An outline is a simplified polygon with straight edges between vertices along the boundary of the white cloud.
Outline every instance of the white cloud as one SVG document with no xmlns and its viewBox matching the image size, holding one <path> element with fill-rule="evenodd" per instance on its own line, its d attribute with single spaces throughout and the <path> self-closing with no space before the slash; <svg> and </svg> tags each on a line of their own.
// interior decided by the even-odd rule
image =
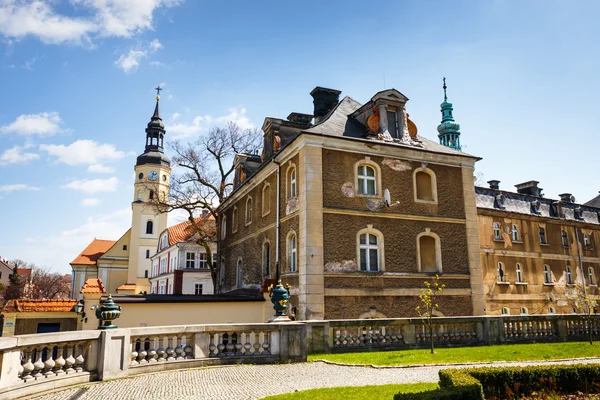
<svg viewBox="0 0 600 400">
<path fill-rule="evenodd" d="M 177 112 L 175 112 L 172 116 L 170 120 L 171 122 L 175 122 L 174 121 L 181 117 L 181 114 Z"/>
<path fill-rule="evenodd" d="M 24 68 L 28 70 L 33 70 L 33 65 L 36 61 L 36 57 L 33 57 L 33 58 L 29 60 L 24 63 Z"/>
<path fill-rule="evenodd" d="M 154 67 L 161 67 L 166 68 L 166 64 L 163 63 L 158 61 L 151 61 L 149 64 Z"/>
<path fill-rule="evenodd" d="M 84 198 L 81 204 L 84 206 L 89 207 L 93 207 L 99 205 L 101 202 L 101 200 L 96 198 Z"/>
<path fill-rule="evenodd" d="M 23 149 L 28 147 L 18 146 L 5 150 L 0 156 L 0 166 L 10 165 L 11 164 L 25 164 L 32 160 L 38 159 L 39 155 L 35 153 L 22 152 Z"/>
<path fill-rule="evenodd" d="M 163 46 L 159 41 L 158 39 L 155 39 L 151 41 L 149 45 L 152 52 L 155 52 L 163 48 Z"/>
<path fill-rule="evenodd" d="M 94 165 L 90 165 L 87 169 L 87 172 L 96 173 L 112 173 L 116 171 L 116 168 L 107 166 L 100 164 L 92 164 Z"/>
<path fill-rule="evenodd" d="M 138 0 L 134 1 L 112 0 L 70 0 L 73 7 L 69 12 L 77 15 L 69 16 L 59 13 L 53 6 L 55 2 L 36 0 L 31 1 L 4 0 L 0 2 L 0 34 L 9 39 L 20 39 L 30 35 L 39 38 L 42 42 L 52 44 L 72 43 L 83 44 L 91 44 L 93 37 L 129 37 L 133 35 L 153 28 L 153 14 L 156 9 L 162 7 L 171 7 L 179 4 L 181 0 Z"/>
<path fill-rule="evenodd" d="M 128 55 L 122 54 L 116 62 L 114 63 L 126 73 L 137 70 L 140 64 L 140 60 L 146 56 L 146 51 L 140 50 L 130 50 Z"/>
<path fill-rule="evenodd" d="M 59 124 L 63 123 L 58 112 L 45 112 L 37 114 L 20 115 L 15 121 L 8 125 L 0 126 L 0 133 L 16 133 L 22 135 L 30 135 L 51 136 L 62 131 Z"/>
<path fill-rule="evenodd" d="M 181 122 L 169 124 L 166 128 L 169 134 L 176 138 L 184 138 L 198 136 L 206 131 L 212 126 L 224 125 L 231 121 L 236 123 L 240 128 L 244 129 L 253 128 L 254 126 L 250 120 L 246 116 L 246 109 L 242 107 L 234 107 L 227 110 L 230 112 L 226 115 L 215 117 L 210 115 L 198 116 L 194 117 L 190 123 L 185 123 Z M 181 116 L 178 112 L 173 115 L 177 115 L 177 118 L 171 120 L 173 122 Z"/>
<path fill-rule="evenodd" d="M 65 185 L 61 186 L 62 189 L 68 189 L 80 191 L 87 193 L 112 192 L 116 191 L 119 181 L 117 177 L 112 177 L 107 179 L 90 179 L 74 180 Z"/>
<path fill-rule="evenodd" d="M 4 185 L 0 186 L 0 192 L 7 193 L 18 191 L 37 191 L 41 189 L 37 187 L 33 187 L 25 184 L 13 184 L 11 185 Z"/>
<path fill-rule="evenodd" d="M 115 146 L 111 144 L 101 144 L 95 141 L 94 140 L 78 140 L 67 146 L 63 145 L 40 145 L 40 149 L 49 153 L 50 155 L 58 157 L 57 161 L 69 165 L 95 165 L 118 160 L 133 154 L 117 150 Z M 93 171 L 91 166 L 88 172 L 106 172 L 97 170 Z M 93 167 L 96 169 L 100 169 L 100 167 Z"/>
</svg>

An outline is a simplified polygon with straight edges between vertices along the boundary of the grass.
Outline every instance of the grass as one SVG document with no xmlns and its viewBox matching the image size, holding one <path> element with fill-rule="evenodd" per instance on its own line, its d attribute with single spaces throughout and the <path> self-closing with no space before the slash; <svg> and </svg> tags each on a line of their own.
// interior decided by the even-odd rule
<svg viewBox="0 0 600 400">
<path fill-rule="evenodd" d="M 437 348 L 432 356 L 429 349 L 365 352 L 309 355 L 309 361 L 324 360 L 340 363 L 355 364 L 394 365 L 478 362 L 505 361 L 548 360 L 556 359 L 590 357 L 600 357 L 600 344 L 591 345 L 586 342 L 563 342 L 559 343 L 517 344 L 451 348 Z"/>
<path fill-rule="evenodd" d="M 262 400 L 317 400 L 336 400 L 340 399 L 349 400 L 382 399 L 392 399 L 395 393 L 413 393 L 438 389 L 438 383 L 417 383 L 415 384 L 394 384 L 375 386 L 351 387 L 342 387 L 319 389 L 314 389 L 267 397 Z"/>
</svg>

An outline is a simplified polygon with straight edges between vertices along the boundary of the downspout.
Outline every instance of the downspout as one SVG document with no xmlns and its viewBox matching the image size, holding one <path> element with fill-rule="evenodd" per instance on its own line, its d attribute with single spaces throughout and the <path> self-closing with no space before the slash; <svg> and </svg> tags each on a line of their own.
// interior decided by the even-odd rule
<svg viewBox="0 0 600 400">
<path fill-rule="evenodd" d="M 278 282 L 280 279 L 280 239 L 279 241 L 280 233 L 280 174 L 281 164 L 273 158 L 273 162 L 277 165 L 277 180 L 276 211 L 276 257 L 275 255 L 276 263 L 276 278 Z"/>
<path fill-rule="evenodd" d="M 574 225 L 576 240 L 577 251 L 579 266 L 581 273 L 582 279 L 582 283 L 584 296 L 587 296 L 587 291 L 586 286 L 585 275 L 583 267 L 582 258 L 580 247 L 580 243 L 579 239 L 578 230 L 576 225 Z"/>
</svg>

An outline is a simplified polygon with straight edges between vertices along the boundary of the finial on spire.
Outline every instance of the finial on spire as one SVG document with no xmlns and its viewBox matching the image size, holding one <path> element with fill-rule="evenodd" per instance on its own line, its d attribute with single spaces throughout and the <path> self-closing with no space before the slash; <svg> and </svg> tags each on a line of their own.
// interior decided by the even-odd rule
<svg viewBox="0 0 600 400">
<path fill-rule="evenodd" d="M 156 85 L 158 86 L 154 88 L 157 92 L 156 100 L 159 100 L 160 98 L 160 91 L 164 89 L 158 85 Z"/>
<path fill-rule="evenodd" d="M 446 79 L 444 76 L 443 81 L 444 98 L 444 101 L 447 101 L 447 96 L 446 91 L 447 87 L 446 83 Z"/>
</svg>

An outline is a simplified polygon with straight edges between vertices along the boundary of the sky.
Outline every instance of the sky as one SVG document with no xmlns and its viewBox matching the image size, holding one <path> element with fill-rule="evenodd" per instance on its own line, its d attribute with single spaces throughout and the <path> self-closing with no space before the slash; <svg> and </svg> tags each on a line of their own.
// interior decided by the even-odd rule
<svg viewBox="0 0 600 400">
<path fill-rule="evenodd" d="M 0 258 L 18 258 L 70 274 L 69 263 L 95 238 L 116 240 L 130 227 L 135 157 L 144 151 L 145 127 L 153 112 L 156 84 L 162 85 L 161 112 L 167 131 L 166 139 L 195 140 L 212 128 L 233 120 L 243 127 L 261 127 L 265 116 L 285 118 L 292 111 L 312 114 L 311 90 L 316 86 L 334 88 L 362 103 L 384 88 L 396 88 L 409 98 L 407 108 L 421 135 L 436 141 L 442 95 L 442 76 L 447 78 L 449 100 L 454 104 L 454 115 L 461 128 L 463 151 L 483 158 L 475 165 L 480 181 L 499 179 L 503 190 L 515 190 L 514 184 L 537 179 L 547 197 L 558 198 L 558 193 L 571 192 L 580 203 L 595 197 L 600 189 L 598 151 L 598 113 L 600 86 L 600 24 L 600 1 L 516 1 L 502 0 L 458 1 L 305 1 L 63 0 L 44 1 L 0 0 Z M 169 224 L 181 222 L 181 217 L 171 216 Z"/>
</svg>

